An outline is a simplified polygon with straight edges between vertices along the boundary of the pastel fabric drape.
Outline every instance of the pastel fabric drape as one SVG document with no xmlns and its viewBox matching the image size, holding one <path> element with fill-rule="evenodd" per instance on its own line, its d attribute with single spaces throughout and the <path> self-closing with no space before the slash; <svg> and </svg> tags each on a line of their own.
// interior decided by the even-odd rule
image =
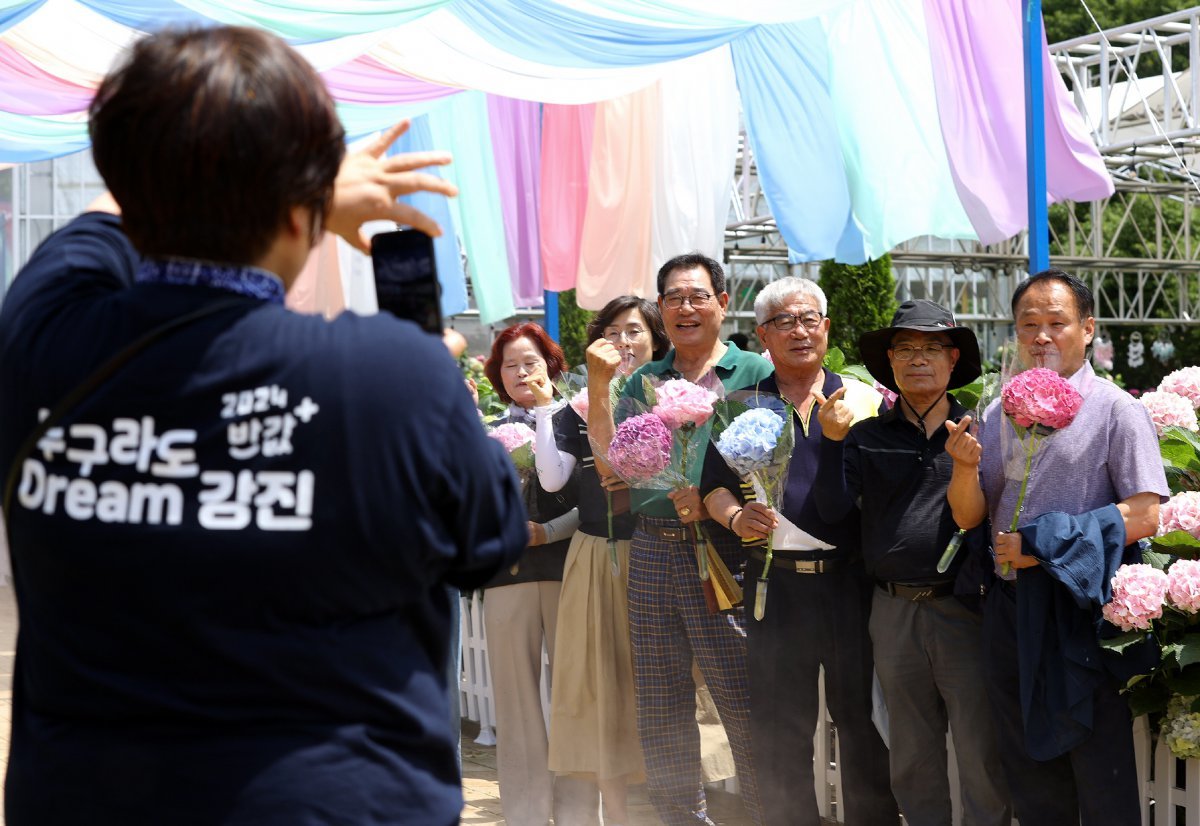
<svg viewBox="0 0 1200 826">
<path fill-rule="evenodd" d="M 967 0 L 925 0 L 940 126 L 960 200 L 983 243 L 996 243 L 1026 227 L 1025 127 L 1020 8 L 1018 3 L 978 3 Z M 1112 193 L 1113 185 L 1072 104 L 1057 71 L 1048 65 L 1048 56 L 1044 62 L 1046 85 L 1046 144 L 1048 189 L 1052 197 L 1100 198 Z"/>
<path fill-rule="evenodd" d="M 650 228 L 653 205 L 654 164 L 657 159 L 654 143 L 646 138 L 657 134 L 661 109 L 659 89 L 656 85 L 639 92 L 597 105 L 586 209 L 576 290 L 577 305 L 586 309 L 597 310 L 614 297 L 624 294 L 651 296 L 655 294 L 651 260 Z"/>
<path fill-rule="evenodd" d="M 539 235 L 544 285 L 546 290 L 561 291 L 575 288 L 588 195 L 588 178 L 591 160 L 595 112 L 595 104 L 567 105 L 546 104 L 542 108 L 542 172 L 540 192 Z"/>
<path fill-rule="evenodd" d="M 176 0 L 179 4 L 213 20 L 232 25 L 250 25 L 265 28 L 291 40 L 318 41 L 346 35 L 360 34 L 397 26 L 447 4 L 449 0 L 292 0 L 286 3 L 275 0 Z"/>
<path fill-rule="evenodd" d="M 331 320 L 345 309 L 345 299 L 343 294 L 338 246 L 339 237 L 331 233 L 326 233 L 319 244 L 313 249 L 304 267 L 287 293 L 286 305 L 297 312 L 322 315 Z"/>
<path fill-rule="evenodd" d="M 465 311 L 468 306 L 466 279 L 459 248 L 458 231 L 448 199 L 431 193 L 420 192 L 401 197 L 400 200 L 427 214 L 437 222 L 444 232 L 441 236 L 434 239 L 434 254 L 441 294 L 440 304 L 443 317 L 447 318 Z M 436 145 L 433 139 L 428 116 L 413 120 L 408 131 L 388 150 L 388 155 L 434 149 Z M 445 178 L 441 167 L 428 167 L 423 172 Z"/>
<path fill-rule="evenodd" d="M 863 236 L 864 256 L 877 259 L 901 242 L 926 233 L 945 238 L 975 238 L 975 231 L 959 201 L 940 132 L 924 12 L 910 0 L 872 0 L 871 4 L 855 3 L 833 13 L 823 20 L 831 59 L 830 88 L 855 222 Z"/>
<path fill-rule="evenodd" d="M 729 82 L 733 75 L 763 191 L 794 261 L 874 258 L 908 238 L 925 234 L 996 242 L 1024 228 L 1026 222 L 1020 0 L 652 0 L 7 0 L 0 0 L 0 163 L 42 160 L 87 148 L 86 105 L 103 75 L 145 31 L 169 24 L 250 23 L 286 37 L 325 78 L 350 138 L 371 134 L 402 118 L 428 117 L 432 145 L 455 149 L 456 164 L 448 173 L 464 193 L 446 212 L 468 258 L 475 299 L 486 322 L 507 318 L 517 304 L 537 304 L 543 290 L 578 286 L 581 306 L 594 307 L 623 292 L 652 293 L 655 266 L 685 248 L 720 252 L 720 230 L 727 216 L 736 101 Z M 1053 199 L 1095 200 L 1112 193 L 1112 180 L 1045 49 L 1048 192 Z M 437 253 L 452 267 L 449 241 Z"/>
<path fill-rule="evenodd" d="M 837 256 L 851 264 L 864 259 L 863 241 L 853 222 L 849 192 L 829 84 L 829 54 L 821 27 L 817 20 L 800 23 L 758 27 L 732 43 L 732 52 L 748 135 L 758 166 L 758 175 L 768 204 L 789 247 L 798 260 L 823 260 Z"/>
<path fill-rule="evenodd" d="M 467 268 L 482 323 L 489 324 L 500 321 L 514 314 L 515 308 L 512 294 L 502 211 L 491 139 L 486 97 L 478 92 L 466 92 L 445 99 L 430 121 L 433 144 L 453 152 L 454 164 L 444 168 L 444 175 L 459 186 L 460 196 L 450 200 L 454 220 L 467 254 Z"/>
<path fill-rule="evenodd" d="M 540 107 L 536 103 L 489 95 L 487 101 L 493 152 L 498 184 L 513 295 L 517 305 L 536 307 L 544 304 L 538 226 L 540 175 Z"/>
<path fill-rule="evenodd" d="M 738 95 L 729 47 L 722 47 L 692 59 L 664 75 L 659 84 L 661 105 L 660 128 L 655 138 L 656 147 L 651 234 L 651 256 L 646 275 L 646 296 L 657 294 L 653 279 L 660 266 L 675 255 L 698 250 L 719 261 L 722 257 L 725 227 L 729 213 L 731 188 L 738 137 Z"/>
<path fill-rule="evenodd" d="M 408 74 L 435 83 L 548 103 L 586 103 L 617 97 L 654 83 L 662 68 L 657 65 L 618 67 L 557 67 L 507 52 L 472 29 L 446 8 L 392 31 L 370 54 L 382 62 Z"/>
</svg>

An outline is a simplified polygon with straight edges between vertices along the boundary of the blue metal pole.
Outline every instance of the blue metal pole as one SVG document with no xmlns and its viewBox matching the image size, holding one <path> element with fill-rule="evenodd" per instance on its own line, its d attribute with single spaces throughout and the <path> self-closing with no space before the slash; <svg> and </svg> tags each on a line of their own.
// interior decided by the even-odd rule
<svg viewBox="0 0 1200 826">
<path fill-rule="evenodd" d="M 543 327 L 551 338 L 556 342 L 560 342 L 558 293 L 554 291 L 544 291 L 544 322 Z"/>
<path fill-rule="evenodd" d="M 1047 201 L 1042 49 L 1042 17 L 1041 0 L 1025 0 L 1023 31 L 1026 127 L 1029 272 L 1032 274 L 1049 268 L 1049 243 Z"/>
</svg>

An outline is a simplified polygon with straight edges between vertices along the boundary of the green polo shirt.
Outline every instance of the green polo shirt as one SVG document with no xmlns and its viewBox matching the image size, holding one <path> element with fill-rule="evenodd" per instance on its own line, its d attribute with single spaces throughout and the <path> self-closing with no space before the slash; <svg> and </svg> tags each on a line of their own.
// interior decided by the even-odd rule
<svg viewBox="0 0 1200 826">
<path fill-rule="evenodd" d="M 740 350 L 735 344 L 726 341 L 727 351 L 717 363 L 714 369 L 726 392 L 737 390 L 753 386 L 773 372 L 773 366 L 760 355 Z M 642 376 L 649 375 L 664 379 L 683 378 L 674 368 L 675 350 L 671 349 L 663 359 L 647 363 L 637 370 L 626 384 L 623 394 L 644 403 Z M 667 497 L 667 490 L 635 489 L 631 490 L 631 507 L 634 512 L 658 517 L 677 518 L 673 503 Z M 697 430 L 695 436 L 699 444 L 699 457 L 704 457 L 712 425 L 711 420 Z M 702 461 L 698 461 L 689 470 L 689 477 L 693 485 L 699 485 L 702 471 Z"/>
</svg>

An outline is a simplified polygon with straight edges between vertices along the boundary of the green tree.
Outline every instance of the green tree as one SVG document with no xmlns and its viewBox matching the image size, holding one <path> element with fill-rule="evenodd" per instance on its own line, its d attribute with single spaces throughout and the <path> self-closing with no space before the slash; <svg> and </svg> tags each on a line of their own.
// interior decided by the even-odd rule
<svg viewBox="0 0 1200 826">
<path fill-rule="evenodd" d="M 886 326 L 890 321 L 897 307 L 895 296 L 896 285 L 893 276 L 890 256 L 886 255 L 858 266 L 841 264 L 831 261 L 823 262 L 820 268 L 819 283 L 828 298 L 828 315 L 831 320 L 829 346 L 841 349 L 847 361 L 852 363 L 861 361 L 857 341 L 863 333 Z"/>
<path fill-rule="evenodd" d="M 558 292 L 559 320 L 559 342 L 568 363 L 573 367 L 584 363 L 587 340 L 587 325 L 594 316 L 594 312 L 580 308 L 575 301 L 575 289 Z"/>
</svg>

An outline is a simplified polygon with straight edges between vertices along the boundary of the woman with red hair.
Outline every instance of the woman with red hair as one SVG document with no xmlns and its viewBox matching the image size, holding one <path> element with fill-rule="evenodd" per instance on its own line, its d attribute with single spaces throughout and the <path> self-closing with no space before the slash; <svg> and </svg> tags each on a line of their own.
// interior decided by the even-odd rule
<svg viewBox="0 0 1200 826">
<path fill-rule="evenodd" d="M 548 740 L 540 696 L 543 642 L 552 664 L 563 568 L 571 538 L 579 524 L 575 479 L 554 493 L 546 491 L 532 472 L 523 481 L 530 539 L 527 549 L 516 565 L 504 570 L 488 583 L 484 613 L 497 726 L 497 767 L 505 821 L 512 826 L 545 826 L 553 814 L 556 824 L 595 823 L 599 804 L 595 786 L 569 777 L 555 777 L 548 768 Z M 568 367 L 561 349 L 537 323 L 527 322 L 507 327 L 495 340 L 484 371 L 500 398 L 510 404 L 507 415 L 492 424 L 523 423 L 534 428 L 536 400 L 530 381 L 546 382 Z"/>
</svg>

